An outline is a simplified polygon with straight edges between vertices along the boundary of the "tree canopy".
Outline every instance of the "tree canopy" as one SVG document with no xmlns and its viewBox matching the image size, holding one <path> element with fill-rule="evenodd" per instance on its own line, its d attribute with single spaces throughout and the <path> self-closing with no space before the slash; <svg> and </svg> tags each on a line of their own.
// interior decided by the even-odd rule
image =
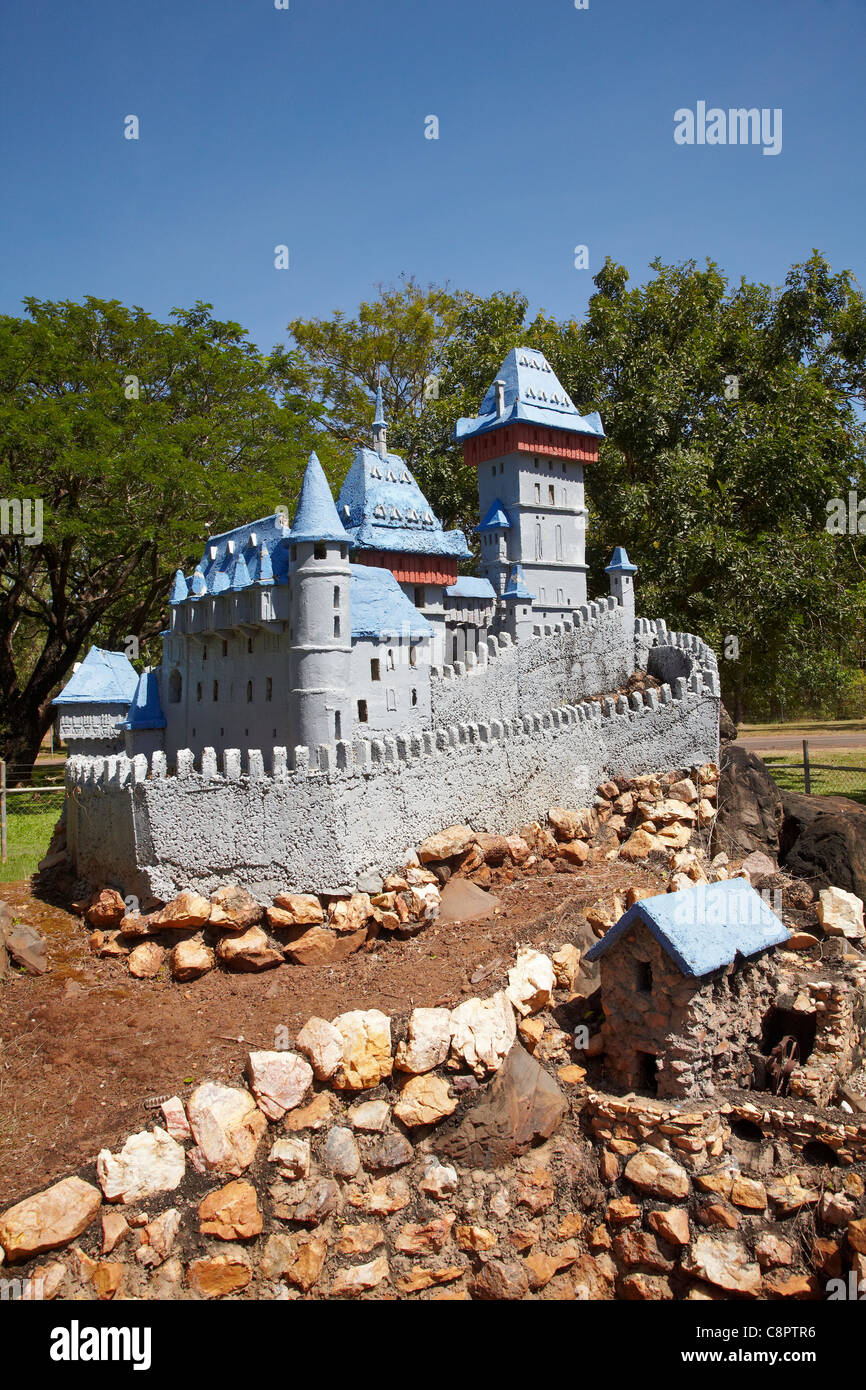
<svg viewBox="0 0 866 1390">
<path fill-rule="evenodd" d="M 290 341 L 263 354 L 237 323 L 217 321 L 206 303 L 174 311 L 168 324 L 114 301 L 26 302 L 26 317 L 0 317 L 0 478 L 5 499 L 42 499 L 43 531 L 36 545 L 20 534 L 0 534 L 0 736 L 7 758 L 28 762 L 51 721 L 50 699 L 92 642 L 120 650 L 133 634 L 145 659 L 156 661 L 172 572 L 194 565 L 206 535 L 294 503 L 307 455 L 316 447 L 333 488 L 338 488 L 356 445 L 369 441 L 373 394 L 381 376 L 391 448 L 404 455 L 443 523 L 472 532 L 477 520 L 476 478 L 453 439 L 456 417 L 475 414 L 507 351 L 525 342 L 544 351 L 580 410 L 599 410 L 606 432 L 598 463 L 588 468 L 590 591 L 605 592 L 604 566 L 615 544 L 624 544 L 638 567 L 638 610 L 704 636 L 719 651 L 723 693 L 735 716 L 769 717 L 784 709 L 830 709 L 864 663 L 866 583 L 857 528 L 836 535 L 826 526 L 829 503 L 865 486 L 866 301 L 849 272 L 834 273 L 817 250 L 777 287 L 742 280 L 732 286 L 714 263 L 653 264 L 647 282 L 631 288 L 627 269 L 608 260 L 597 275 L 585 319 L 560 321 L 542 311 L 529 320 L 527 299 L 519 290 L 483 295 L 405 279 L 360 305 L 357 313 L 289 324 Z"/>
</svg>

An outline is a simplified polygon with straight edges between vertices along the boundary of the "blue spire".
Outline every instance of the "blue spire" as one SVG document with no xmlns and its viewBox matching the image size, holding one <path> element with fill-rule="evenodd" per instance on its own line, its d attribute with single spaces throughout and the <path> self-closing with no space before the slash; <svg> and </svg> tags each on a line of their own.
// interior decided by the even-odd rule
<svg viewBox="0 0 866 1390">
<path fill-rule="evenodd" d="M 330 541 L 348 543 L 349 539 L 340 521 L 326 477 L 315 452 L 310 455 L 303 481 L 298 504 L 289 538 L 290 542 Z"/>
<path fill-rule="evenodd" d="M 230 574 L 230 586 L 233 591 L 239 591 L 248 587 L 251 583 L 251 579 L 248 567 L 242 553 L 238 552 L 233 563 Z"/>
<path fill-rule="evenodd" d="M 511 569 L 508 585 L 501 596 L 505 599 L 513 599 L 527 601 L 533 600 L 535 596 L 529 592 L 520 564 L 514 564 Z"/>
<path fill-rule="evenodd" d="M 207 593 L 207 585 L 201 565 L 197 565 L 193 574 L 191 585 L 191 593 L 193 597 L 201 597 Z"/>
<path fill-rule="evenodd" d="M 274 581 L 271 557 L 266 545 L 262 543 L 259 553 L 259 568 L 258 583 L 263 584 L 272 584 Z"/>
<path fill-rule="evenodd" d="M 605 569 L 606 573 L 620 573 L 637 574 L 637 566 L 633 565 L 629 560 L 625 547 L 617 546 L 614 550 L 611 562 Z"/>
<path fill-rule="evenodd" d="M 384 410 L 381 384 L 377 384 L 374 419 L 373 426 L 385 426 L 387 423 L 384 416 Z"/>
<path fill-rule="evenodd" d="M 170 604 L 175 605 L 185 601 L 188 595 L 188 588 L 187 583 L 182 571 L 178 569 L 175 575 L 172 587 L 170 599 Z"/>
</svg>

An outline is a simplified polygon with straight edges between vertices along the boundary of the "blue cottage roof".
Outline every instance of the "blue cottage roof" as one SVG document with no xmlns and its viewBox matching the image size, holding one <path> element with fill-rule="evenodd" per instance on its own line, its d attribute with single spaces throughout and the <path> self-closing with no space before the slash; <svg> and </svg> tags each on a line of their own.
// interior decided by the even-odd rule
<svg viewBox="0 0 866 1390">
<path fill-rule="evenodd" d="M 512 566 L 509 577 L 508 584 L 502 595 L 503 599 L 514 599 L 530 601 L 536 596 L 529 591 L 520 564 Z"/>
<path fill-rule="evenodd" d="M 635 922 L 642 922 L 686 976 L 700 978 L 732 962 L 737 955 L 749 957 L 788 940 L 787 928 L 745 879 L 739 878 L 639 900 L 585 955 L 588 961 L 600 959 Z"/>
<path fill-rule="evenodd" d="M 630 562 L 625 547 L 617 546 L 614 550 L 611 562 L 605 569 L 605 573 L 629 573 L 633 574 L 637 573 L 637 567 Z"/>
<path fill-rule="evenodd" d="M 455 583 L 445 588 L 445 594 L 450 597 L 459 597 L 477 599 L 494 600 L 496 596 L 494 588 L 487 579 L 468 576 L 459 576 Z"/>
<path fill-rule="evenodd" d="M 346 542 L 347 537 L 336 510 L 331 491 L 317 455 L 313 452 L 310 456 L 304 476 L 297 508 L 290 535 L 291 542 L 327 541 Z"/>
<path fill-rule="evenodd" d="M 600 436 L 605 434 L 597 411 L 582 417 L 559 381 L 543 353 L 532 348 L 522 347 L 512 350 L 506 357 L 496 378 L 504 382 L 504 412 L 499 414 L 496 407 L 496 384 L 492 383 L 482 401 L 479 416 L 459 419 L 455 427 L 455 439 L 462 440 L 515 422 L 528 422 L 552 428 Z"/>
<path fill-rule="evenodd" d="M 157 729 L 166 727 L 166 721 L 161 708 L 158 680 L 158 673 L 152 670 L 143 673 L 139 679 L 136 691 L 126 719 L 122 727 L 126 729 Z"/>
<path fill-rule="evenodd" d="M 112 652 L 93 646 L 58 696 L 52 701 L 52 705 L 81 704 L 120 704 L 128 706 L 135 693 L 139 678 L 138 674 L 124 653 Z"/>
<path fill-rule="evenodd" d="M 411 603 L 390 571 L 381 568 L 350 563 L 350 602 L 352 639 L 398 637 L 402 635 L 419 638 L 433 636 L 433 627 Z"/>
<path fill-rule="evenodd" d="M 509 519 L 502 503 L 497 498 L 488 510 L 484 518 L 476 530 L 482 532 L 500 529 L 512 529 L 512 524 Z"/>
<path fill-rule="evenodd" d="M 460 530 L 445 531 L 433 513 L 426 498 L 399 455 L 387 453 L 384 458 L 371 449 L 359 448 L 342 487 L 337 504 L 338 515 L 355 548 L 468 558 L 471 552 Z"/>
</svg>

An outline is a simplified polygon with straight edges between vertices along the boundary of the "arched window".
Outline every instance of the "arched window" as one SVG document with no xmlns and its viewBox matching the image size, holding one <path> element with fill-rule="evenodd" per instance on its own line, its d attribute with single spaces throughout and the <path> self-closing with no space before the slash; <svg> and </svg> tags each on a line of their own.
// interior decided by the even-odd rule
<svg viewBox="0 0 866 1390">
<path fill-rule="evenodd" d="M 561 525 L 557 525 L 555 529 L 555 543 L 556 561 L 562 561 L 563 557 L 562 529 Z"/>
<path fill-rule="evenodd" d="M 179 670 L 176 668 L 171 671 L 169 678 L 169 702 L 175 704 L 180 703 L 182 694 L 182 678 Z"/>
<path fill-rule="evenodd" d="M 535 559 L 542 559 L 542 531 L 540 522 L 537 522 L 535 528 Z"/>
</svg>

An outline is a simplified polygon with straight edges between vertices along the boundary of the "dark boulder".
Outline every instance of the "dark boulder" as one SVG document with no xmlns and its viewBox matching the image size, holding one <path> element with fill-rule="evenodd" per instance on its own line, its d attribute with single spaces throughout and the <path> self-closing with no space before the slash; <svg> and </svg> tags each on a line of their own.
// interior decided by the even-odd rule
<svg viewBox="0 0 866 1390">
<path fill-rule="evenodd" d="M 845 797 L 820 797 L 786 792 L 783 797 L 784 819 L 780 837 L 780 860 L 788 873 L 806 880 L 814 889 L 836 886 L 866 899 L 866 807 Z"/>
<path fill-rule="evenodd" d="M 732 743 L 725 743 L 721 750 L 717 804 L 718 810 L 713 832 L 712 853 L 725 852 L 732 858 L 741 859 L 755 851 L 761 851 L 778 861 L 783 813 L 782 794 L 765 764 L 755 755 Z"/>
<path fill-rule="evenodd" d="M 731 742 L 737 738 L 738 733 L 736 725 L 728 713 L 723 703 L 720 703 L 719 726 L 719 732 L 721 743 Z"/>
<path fill-rule="evenodd" d="M 459 1126 L 438 1143 L 436 1151 L 471 1167 L 488 1168 L 502 1166 L 514 1155 L 549 1137 L 559 1125 L 567 1109 L 567 1102 L 557 1083 L 517 1041 L 481 1099 L 463 1118 Z"/>
</svg>

